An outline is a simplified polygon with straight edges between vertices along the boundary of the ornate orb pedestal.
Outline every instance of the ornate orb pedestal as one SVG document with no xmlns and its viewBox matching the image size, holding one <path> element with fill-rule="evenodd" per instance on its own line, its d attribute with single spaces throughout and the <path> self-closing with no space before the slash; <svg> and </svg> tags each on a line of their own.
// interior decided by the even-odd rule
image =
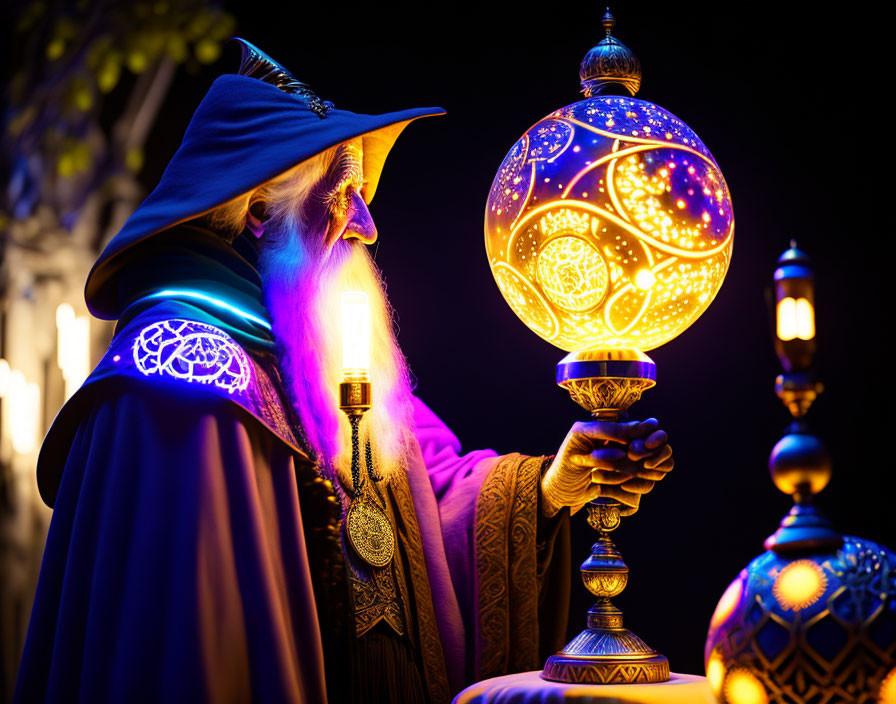
<svg viewBox="0 0 896 704">
<path fill-rule="evenodd" d="M 729 187 L 707 147 L 685 123 L 659 106 L 633 97 L 640 86 L 640 62 L 613 34 L 616 21 L 608 10 L 601 20 L 606 35 L 582 60 L 578 77 L 585 98 L 549 114 L 526 131 L 506 155 L 492 183 L 485 212 L 485 240 L 490 269 L 507 304 L 530 329 L 550 343 L 571 353 L 557 366 L 557 383 L 596 419 L 615 421 L 656 381 L 655 364 L 642 352 L 669 342 L 691 325 L 710 305 L 726 276 L 733 245 L 734 219 Z M 545 692 L 567 691 L 565 683 L 617 684 L 658 683 L 670 679 L 668 661 L 623 626 L 621 613 L 610 600 L 624 589 L 629 571 L 609 536 L 620 520 L 620 505 L 604 498 L 589 505 L 589 522 L 600 534 L 581 570 L 585 585 L 598 598 L 587 617 L 587 628 L 562 650 L 549 658 L 542 674 Z M 587 687 L 593 700 L 619 701 Z"/>
<path fill-rule="evenodd" d="M 600 534 L 590 554 L 581 567 L 582 579 L 587 589 L 599 599 L 588 612 L 586 628 L 559 652 L 548 658 L 542 673 L 543 679 L 573 683 L 612 684 L 654 683 L 667 681 L 670 676 L 668 660 L 623 626 L 622 612 L 612 604 L 611 599 L 623 591 L 628 581 L 628 568 L 609 536 L 621 523 L 620 506 L 615 500 L 598 499 L 588 505 L 588 523 Z M 570 354 L 558 364 L 557 382 L 568 390 L 575 401 L 598 419 L 615 420 L 648 389 L 655 385 L 655 364 L 644 354 L 636 350 L 594 350 Z"/>
<path fill-rule="evenodd" d="M 623 591 L 628 581 L 628 568 L 609 536 L 609 532 L 619 526 L 619 503 L 599 499 L 588 506 L 588 523 L 599 532 L 599 538 L 592 548 L 591 556 L 580 566 L 583 580 L 588 590 L 599 599 L 588 612 L 586 628 L 558 653 L 548 658 L 542 674 L 543 679 L 565 682 L 602 684 L 625 683 L 654 683 L 667 681 L 670 676 L 668 660 L 623 626 L 622 612 L 612 604 L 611 599 Z"/>
</svg>

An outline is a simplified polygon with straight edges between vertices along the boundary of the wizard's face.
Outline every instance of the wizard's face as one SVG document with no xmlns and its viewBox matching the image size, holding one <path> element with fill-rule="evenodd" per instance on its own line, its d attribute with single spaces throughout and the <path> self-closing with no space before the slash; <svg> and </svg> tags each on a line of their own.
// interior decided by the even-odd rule
<svg viewBox="0 0 896 704">
<path fill-rule="evenodd" d="M 383 477 L 403 465 L 412 426 L 411 383 L 406 363 L 396 340 L 391 311 L 379 271 L 366 245 L 376 241 L 377 231 L 361 193 L 364 183 L 360 140 L 341 146 L 304 165 L 268 194 L 271 217 L 266 226 L 259 263 L 265 300 L 282 357 L 281 361 L 306 441 L 322 462 L 331 468 L 350 487 L 351 438 L 348 421 L 340 409 L 338 391 L 342 375 L 342 335 L 340 301 L 345 291 L 366 292 L 371 309 L 371 376 L 377 400 L 365 417 L 362 441 L 371 440 L 374 464 Z"/>
<path fill-rule="evenodd" d="M 328 257 L 334 246 L 341 240 L 357 239 L 368 246 L 377 240 L 377 230 L 367 205 L 361 194 L 365 183 L 362 166 L 361 140 L 339 146 L 334 158 L 323 177 L 314 188 L 306 205 L 306 216 L 313 231 L 322 232 L 324 256 Z"/>
</svg>

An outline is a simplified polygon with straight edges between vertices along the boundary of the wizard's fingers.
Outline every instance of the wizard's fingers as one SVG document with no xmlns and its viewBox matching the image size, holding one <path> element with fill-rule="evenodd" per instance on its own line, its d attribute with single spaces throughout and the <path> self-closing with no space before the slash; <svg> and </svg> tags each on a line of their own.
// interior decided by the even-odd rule
<svg viewBox="0 0 896 704">
<path fill-rule="evenodd" d="M 647 448 L 653 450 L 657 449 L 668 442 L 668 436 L 666 432 L 662 430 L 656 430 L 649 435 L 644 441 Z"/>
<path fill-rule="evenodd" d="M 674 467 L 674 457 L 670 457 L 652 469 L 666 473 L 670 472 Z M 636 474 L 640 474 L 640 471 L 636 473 Z M 644 471 L 651 471 L 645 469 Z"/>
<path fill-rule="evenodd" d="M 657 419 L 650 418 L 640 422 L 636 421 L 621 423 L 606 421 L 578 422 L 573 425 L 572 432 L 584 438 L 594 441 L 608 441 L 626 444 L 635 439 L 645 437 L 657 430 L 659 425 Z"/>
<path fill-rule="evenodd" d="M 655 482 L 647 479 L 636 477 L 628 480 L 621 484 L 619 488 L 632 493 L 642 495 L 650 492 L 654 488 Z"/>
<path fill-rule="evenodd" d="M 648 466 L 648 460 L 643 461 L 644 467 L 635 473 L 637 477 L 654 481 L 658 481 L 664 479 L 666 474 L 674 468 L 674 460 L 670 449 L 666 457 L 657 463 L 657 458 L 650 458 L 650 462 L 652 466 Z"/>
<path fill-rule="evenodd" d="M 634 475 L 613 470 L 594 469 L 591 473 L 592 483 L 604 485 L 619 485 L 631 480 Z"/>
<path fill-rule="evenodd" d="M 572 464 L 582 467 L 608 469 L 613 470 L 621 468 L 622 464 L 627 461 L 627 456 L 625 451 L 619 448 L 609 447 L 605 447 L 593 451 L 588 454 L 576 454 L 570 455 L 569 459 Z"/>
<path fill-rule="evenodd" d="M 614 499 L 624 505 L 621 511 L 622 515 L 629 515 L 637 511 L 640 500 L 640 494 L 628 491 L 618 486 L 606 485 L 600 485 L 600 496 Z"/>
<path fill-rule="evenodd" d="M 662 430 L 656 430 L 647 437 L 635 439 L 629 444 L 628 451 L 628 457 L 633 460 L 640 460 L 652 455 L 667 444 L 668 440 L 668 435 Z"/>
<path fill-rule="evenodd" d="M 644 459 L 643 464 L 646 469 L 656 469 L 672 458 L 672 448 L 668 445 L 664 445 L 652 455 Z M 671 470 L 671 466 L 665 471 Z"/>
<path fill-rule="evenodd" d="M 643 469 L 638 471 L 635 476 L 653 481 L 659 481 L 663 480 L 672 468 L 673 462 L 670 457 L 668 464 L 664 464 L 655 469 Z M 663 469 L 668 466 L 668 469 Z"/>
</svg>

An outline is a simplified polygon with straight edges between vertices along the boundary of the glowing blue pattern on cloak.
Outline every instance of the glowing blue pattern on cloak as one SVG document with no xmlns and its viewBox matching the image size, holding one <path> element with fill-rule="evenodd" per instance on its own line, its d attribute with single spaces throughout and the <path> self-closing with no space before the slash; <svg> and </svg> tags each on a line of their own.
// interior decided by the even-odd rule
<svg viewBox="0 0 896 704">
<path fill-rule="evenodd" d="M 165 289 L 149 295 L 147 298 L 190 298 L 206 302 L 240 316 L 257 324 L 268 330 L 271 330 L 271 324 L 267 321 L 227 302 L 220 299 L 201 292 L 184 289 Z"/>
<path fill-rule="evenodd" d="M 251 380 L 251 365 L 246 353 L 226 332 L 214 326 L 184 319 L 167 319 L 144 327 L 133 342 L 133 358 L 138 371 L 147 376 L 158 374 L 192 382 L 214 384 L 229 393 L 246 390 Z"/>
</svg>

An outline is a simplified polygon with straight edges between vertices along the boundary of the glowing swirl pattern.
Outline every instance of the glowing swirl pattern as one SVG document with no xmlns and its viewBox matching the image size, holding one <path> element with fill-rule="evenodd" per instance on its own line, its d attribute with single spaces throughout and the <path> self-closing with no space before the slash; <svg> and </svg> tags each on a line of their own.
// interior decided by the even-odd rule
<svg viewBox="0 0 896 704">
<path fill-rule="evenodd" d="M 609 276 L 606 262 L 599 252 L 585 239 L 568 235 L 554 238 L 542 247 L 538 254 L 536 267 L 537 279 L 549 300 L 562 309 L 575 312 L 591 309 L 601 302 L 607 290 Z"/>
<path fill-rule="evenodd" d="M 707 148 L 684 122 L 652 103 L 626 97 L 608 96 L 587 99 L 556 111 L 531 127 L 510 150 L 496 175 L 487 204 L 485 226 L 487 255 L 499 289 L 516 314 L 541 337 L 567 351 L 595 348 L 633 347 L 646 351 L 669 341 L 694 322 L 711 303 L 727 272 L 733 244 L 733 210 L 726 182 Z"/>
<path fill-rule="evenodd" d="M 135 339 L 133 347 L 134 362 L 140 372 L 147 376 L 157 374 L 192 382 L 214 384 L 230 393 L 246 390 L 251 378 L 251 367 L 247 355 L 237 343 L 224 331 L 211 325 L 182 319 L 170 319 L 155 323 L 144 328 Z"/>
</svg>

